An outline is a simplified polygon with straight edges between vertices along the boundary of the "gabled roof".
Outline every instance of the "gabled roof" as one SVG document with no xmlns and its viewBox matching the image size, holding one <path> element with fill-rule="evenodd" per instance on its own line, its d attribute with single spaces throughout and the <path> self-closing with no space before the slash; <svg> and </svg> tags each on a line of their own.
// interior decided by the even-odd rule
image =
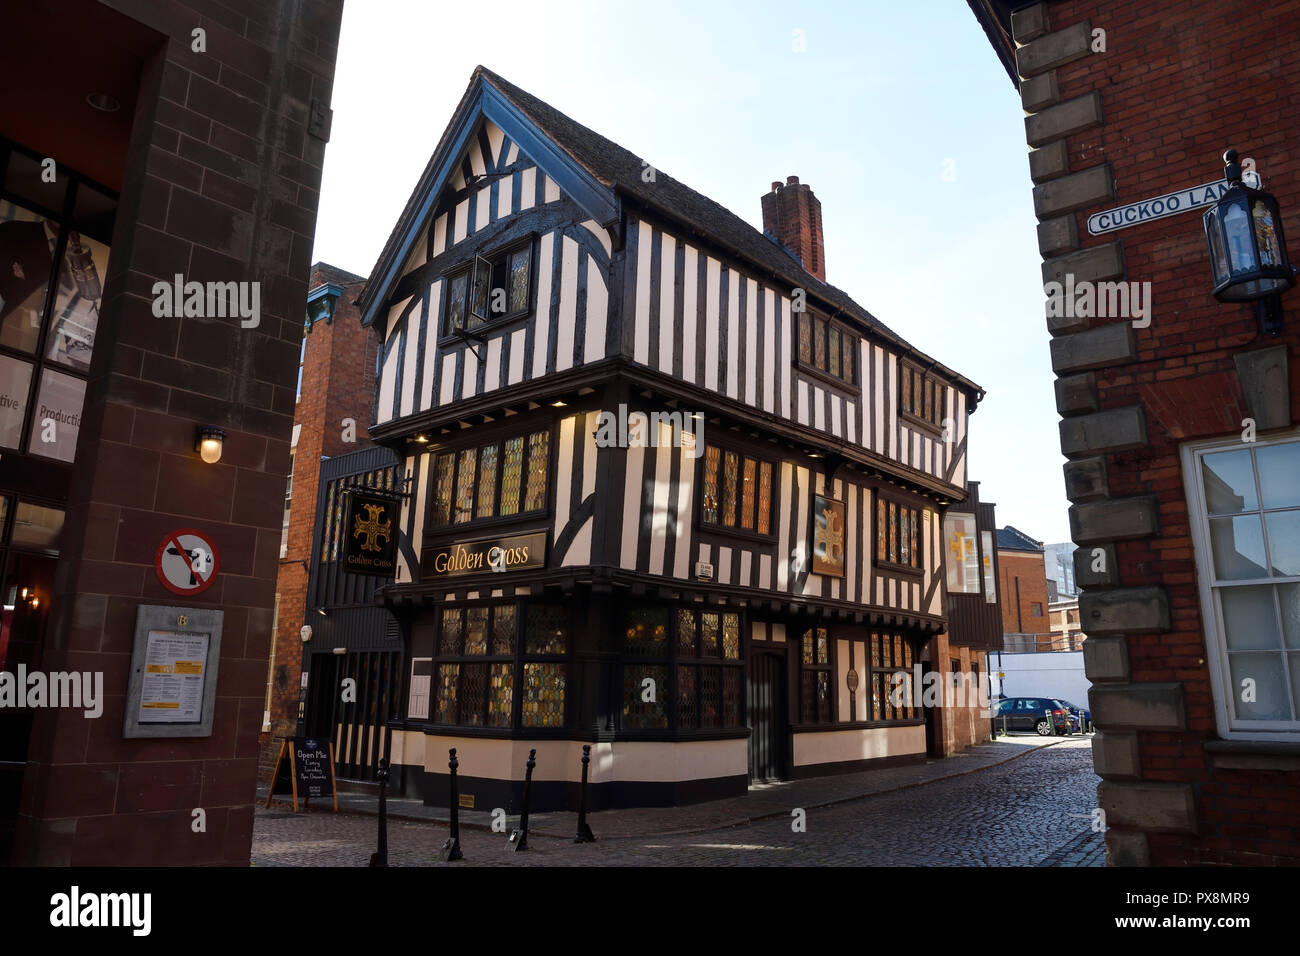
<svg viewBox="0 0 1300 956">
<path fill-rule="evenodd" d="M 641 180 L 646 161 L 480 65 L 476 68 L 460 104 L 371 273 L 371 281 L 360 299 L 364 321 L 371 322 L 383 296 L 394 281 L 413 230 L 418 227 L 441 184 L 432 181 L 438 168 L 449 168 L 461 151 L 453 146 L 464 138 L 476 104 L 498 125 L 507 127 L 514 118 L 516 128 L 506 128 L 526 155 L 559 180 L 558 170 L 547 168 L 547 156 L 536 154 L 554 143 L 564 154 L 551 159 L 567 159 L 607 191 L 611 202 L 624 196 L 703 237 L 759 270 L 807 291 L 809 298 L 822 301 L 839 315 L 853 317 L 864 327 L 972 392 L 971 411 L 984 393 L 978 385 L 913 347 L 839 289 L 806 272 L 791 253 L 734 213 L 657 169 L 653 183 Z M 590 194 L 578 195 L 563 180 L 559 184 L 603 226 L 611 223 L 592 207 L 598 200 Z M 536 137 L 520 134 L 519 119 L 527 130 L 539 132 L 551 142 L 528 142 Z M 502 113 L 503 103 L 514 109 Z"/>
<path fill-rule="evenodd" d="M 309 291 L 321 285 L 330 284 L 342 286 L 364 282 L 365 278 L 318 260 L 311 268 L 309 284 Z"/>
<path fill-rule="evenodd" d="M 1030 537 L 1012 526 L 1008 526 L 997 530 L 996 535 L 997 549 L 1004 550 L 1023 551 L 1040 553 L 1044 551 L 1042 543 Z"/>
</svg>

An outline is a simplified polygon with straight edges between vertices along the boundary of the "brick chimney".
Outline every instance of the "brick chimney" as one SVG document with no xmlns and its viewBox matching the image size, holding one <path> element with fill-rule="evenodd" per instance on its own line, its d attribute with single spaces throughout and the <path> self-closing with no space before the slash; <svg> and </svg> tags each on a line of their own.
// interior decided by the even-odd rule
<svg viewBox="0 0 1300 956">
<path fill-rule="evenodd" d="M 796 254 L 805 270 L 825 282 L 824 246 L 822 229 L 821 204 L 808 185 L 800 184 L 798 176 L 788 176 L 785 186 L 774 180 L 771 191 L 761 197 L 764 231 Z"/>
</svg>

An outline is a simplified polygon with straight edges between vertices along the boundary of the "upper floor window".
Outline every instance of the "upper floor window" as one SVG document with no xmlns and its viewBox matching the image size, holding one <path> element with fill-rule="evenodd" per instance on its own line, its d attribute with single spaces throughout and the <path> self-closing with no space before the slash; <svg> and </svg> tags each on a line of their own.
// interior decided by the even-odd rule
<svg viewBox="0 0 1300 956">
<path fill-rule="evenodd" d="M 944 387 L 941 382 L 925 375 L 918 369 L 902 364 L 900 368 L 900 408 L 902 413 L 936 426 L 940 426 L 944 416 Z"/>
<path fill-rule="evenodd" d="M 856 366 L 855 356 L 859 341 L 858 337 L 848 330 L 810 312 L 801 312 L 798 317 L 798 359 L 799 363 L 835 377 L 850 385 L 856 384 L 855 370 Z"/>
<path fill-rule="evenodd" d="M 702 507 L 702 523 L 770 535 L 771 527 L 773 464 L 708 444 L 705 450 Z"/>
<path fill-rule="evenodd" d="M 479 519 L 519 515 L 546 510 L 547 502 L 547 481 L 549 462 L 549 430 L 539 430 L 527 434 L 486 443 L 480 446 L 445 452 L 435 456 L 433 506 L 430 519 L 433 528 L 463 524 Z"/>
<path fill-rule="evenodd" d="M 447 278 L 445 287 L 446 307 L 443 335 L 452 335 L 464 330 L 471 330 L 495 321 L 516 317 L 529 311 L 531 302 L 532 256 L 532 243 L 530 239 L 483 257 L 477 255 L 471 265 Z"/>
<path fill-rule="evenodd" d="M 1220 729 L 1225 736 L 1244 736 L 1259 739 L 1300 739 L 1300 440 L 1293 438 L 1245 444 L 1218 442 L 1184 449 L 1184 468 L 1200 584 L 1204 628 Z"/>
<path fill-rule="evenodd" d="M 920 546 L 921 536 L 921 511 L 883 498 L 877 498 L 877 540 L 876 555 L 877 561 L 895 564 L 915 569 L 923 569 L 923 564 Z"/>
</svg>

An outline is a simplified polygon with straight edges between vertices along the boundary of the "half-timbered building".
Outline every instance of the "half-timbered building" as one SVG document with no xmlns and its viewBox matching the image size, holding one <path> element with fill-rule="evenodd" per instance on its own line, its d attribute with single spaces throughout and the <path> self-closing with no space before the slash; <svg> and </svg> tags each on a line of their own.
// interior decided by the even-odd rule
<svg viewBox="0 0 1300 956">
<path fill-rule="evenodd" d="M 481 809 L 510 805 L 530 749 L 537 749 L 532 807 L 572 806 L 583 744 L 592 745 L 592 806 L 667 804 L 743 792 L 751 781 L 808 776 L 924 757 L 927 743 L 920 702 L 893 695 L 890 675 L 915 668 L 945 624 L 941 515 L 966 494 L 967 419 L 983 393 L 975 383 L 913 347 L 825 279 L 819 202 L 793 177 L 763 198 L 764 232 L 480 66 L 392 233 L 358 304 L 382 343 L 373 438 L 399 451 L 406 480 L 396 579 L 378 594 L 401 624 L 407 667 L 389 755 L 431 804 L 447 800 L 448 749 L 457 747 L 462 803 Z"/>
</svg>

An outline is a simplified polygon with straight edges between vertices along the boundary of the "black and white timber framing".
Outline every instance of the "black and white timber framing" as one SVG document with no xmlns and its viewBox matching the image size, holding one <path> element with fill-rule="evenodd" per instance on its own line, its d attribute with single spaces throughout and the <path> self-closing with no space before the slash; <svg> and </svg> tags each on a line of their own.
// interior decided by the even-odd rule
<svg viewBox="0 0 1300 956">
<path fill-rule="evenodd" d="M 574 636 L 563 732 L 513 728 L 456 727 L 411 717 L 394 737 L 393 763 L 423 768 L 425 799 L 439 801 L 447 747 L 461 746 L 462 775 L 484 794 L 507 793 L 519 767 L 508 741 L 548 741 L 552 785 L 537 789 L 546 805 L 566 805 L 579 767 L 571 754 L 578 741 L 597 741 L 591 765 L 599 803 L 670 802 L 741 790 L 755 772 L 745 730 L 689 733 L 670 720 L 667 731 L 636 731 L 622 724 L 621 610 L 640 601 L 740 613 L 746 674 L 754 654 L 785 655 L 775 680 L 785 682 L 781 777 L 855 768 L 870 760 L 916 759 L 925 752 L 921 719 L 872 722 L 864 690 L 845 687 L 849 669 L 862 670 L 867 636 L 879 627 L 902 635 L 919 660 L 930 637 L 945 627 L 942 512 L 966 496 L 967 420 L 983 393 L 974 383 L 917 350 L 838 290 L 805 272 L 787 251 L 734 215 L 645 163 L 480 66 L 390 238 L 359 301 L 363 318 L 382 341 L 372 436 L 402 457 L 411 495 L 403 509 L 397 580 L 380 593 L 402 624 L 408 660 L 431 657 L 441 608 L 559 595 L 574 608 Z M 545 510 L 451 527 L 433 527 L 436 456 L 488 438 L 541 428 L 551 433 Z M 699 447 L 598 447 L 600 413 L 620 406 L 649 414 L 678 412 L 700 429 L 701 441 L 772 464 L 771 524 L 767 534 L 737 533 L 701 523 L 702 460 Z M 458 336 L 448 329 L 449 286 L 457 273 L 518 242 L 531 248 L 528 309 Z M 429 555 L 457 541 L 539 533 L 546 534 L 545 565 L 507 573 L 439 575 Z M 834 705 L 826 726 L 800 726 L 798 635 L 817 626 L 831 630 Z M 844 381 L 797 362 L 797 301 L 853 333 L 853 381 Z M 876 561 L 877 508 L 882 500 L 919 511 L 919 568 Z M 813 495 L 844 503 L 844 575 L 811 573 Z M 939 425 L 902 412 L 899 381 L 904 368 L 938 384 Z M 697 748 L 697 758 L 665 761 L 664 747 Z"/>
</svg>

